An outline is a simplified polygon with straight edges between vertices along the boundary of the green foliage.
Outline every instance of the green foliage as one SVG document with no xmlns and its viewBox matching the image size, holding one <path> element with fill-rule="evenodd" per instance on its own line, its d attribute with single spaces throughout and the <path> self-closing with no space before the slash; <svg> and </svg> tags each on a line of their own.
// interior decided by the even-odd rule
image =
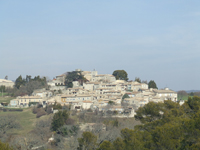
<svg viewBox="0 0 200 150">
<path fill-rule="evenodd" d="M 119 138 L 115 138 L 117 139 L 113 142 L 114 149 L 117 150 L 124 150 L 126 145 L 125 144 L 123 140 L 124 139 L 122 139 L 118 137 Z"/>
<path fill-rule="evenodd" d="M 138 76 L 137 78 L 136 76 L 135 81 L 141 83 L 141 80 Z"/>
<path fill-rule="evenodd" d="M 192 111 L 196 112 L 200 110 L 200 97 L 196 96 L 193 96 L 193 98 L 189 97 L 187 102 L 186 102 L 192 110 Z"/>
<path fill-rule="evenodd" d="M 194 96 L 194 92 L 192 92 L 188 94 L 191 96 Z"/>
<path fill-rule="evenodd" d="M 130 98 L 128 94 L 125 93 L 122 97 L 122 101 L 126 98 Z"/>
<path fill-rule="evenodd" d="M 178 100 L 184 100 L 185 97 L 189 98 L 188 97 L 188 93 L 186 91 L 182 90 L 177 92 L 178 96 Z M 186 99 L 185 98 L 185 100 L 186 100 Z"/>
<path fill-rule="evenodd" d="M 10 147 L 8 143 L 4 143 L 0 141 L 0 150 L 12 150 L 14 149 Z"/>
<path fill-rule="evenodd" d="M 93 133 L 89 132 L 84 132 L 83 131 L 82 136 L 81 138 L 78 138 L 79 145 L 78 150 L 91 150 L 95 148 L 97 144 L 96 141 L 97 143 L 97 135 L 96 137 Z"/>
<path fill-rule="evenodd" d="M 113 121 L 112 122 L 113 127 L 118 127 L 119 125 L 119 123 L 117 119 L 116 119 Z"/>
<path fill-rule="evenodd" d="M 10 95 L 15 96 L 31 95 L 32 94 L 34 90 L 43 88 L 47 88 L 48 87 L 47 85 L 46 78 L 44 77 L 41 78 L 40 76 L 35 76 L 32 80 L 31 76 L 26 76 L 25 80 L 24 78 L 23 80 L 21 75 L 16 79 L 15 84 L 15 88 L 11 89 L 7 89 L 7 91 Z"/>
<path fill-rule="evenodd" d="M 109 101 L 108 104 L 110 105 L 114 105 L 116 103 L 112 101 Z"/>
<path fill-rule="evenodd" d="M 73 72 L 68 72 L 68 73 L 65 80 L 65 84 L 68 88 L 72 88 L 73 87 L 73 83 L 71 82 L 75 81 L 79 81 L 81 84 L 82 86 L 83 82 L 86 82 L 88 80 L 85 78 L 84 77 L 81 72 L 82 71 L 71 71 Z"/>
<path fill-rule="evenodd" d="M 136 113 L 135 118 L 139 120 L 143 123 L 155 121 L 155 120 L 163 118 L 162 117 L 162 116 L 160 112 L 162 111 L 162 104 L 160 103 L 149 102 L 149 103 L 144 106 L 145 107 L 141 107 L 136 111 L 137 115 Z"/>
<path fill-rule="evenodd" d="M 52 131 L 56 131 L 66 123 L 64 122 L 68 119 L 69 115 L 66 110 L 62 111 L 58 111 L 58 112 L 54 114 L 51 125 L 51 129 Z"/>
<path fill-rule="evenodd" d="M 136 112 L 135 118 L 141 121 L 144 124 L 136 126 L 134 130 L 126 128 L 121 130 L 121 138 L 118 137 L 116 140 L 111 143 L 107 142 L 101 144 L 99 148 L 105 149 L 108 147 L 118 150 L 168 150 L 186 150 L 192 149 L 196 150 L 200 149 L 200 125 L 199 127 L 200 121 L 200 97 L 194 96 L 193 98 L 189 97 L 187 102 L 181 106 L 177 103 L 170 100 L 167 100 L 162 103 L 158 103 L 150 102 L 143 107 L 140 107 Z M 109 124 L 109 121 L 103 123 Z"/>
<path fill-rule="evenodd" d="M 123 80 L 127 81 L 128 79 L 128 75 L 126 71 L 124 70 L 115 70 L 112 75 L 115 76 L 116 80 Z"/>
<path fill-rule="evenodd" d="M 23 80 L 21 75 L 16 79 L 15 84 L 15 86 L 18 90 L 20 87 L 20 86 L 25 84 L 25 80 Z"/>
<path fill-rule="evenodd" d="M 55 102 L 53 106 L 53 109 L 60 110 L 58 109 L 62 109 L 62 107 L 60 103 Z"/>
<path fill-rule="evenodd" d="M 99 149 L 97 150 L 114 150 L 114 147 L 110 141 L 103 141 L 100 145 Z"/>
<path fill-rule="evenodd" d="M 29 102 L 28 106 L 29 104 L 29 108 L 31 105 L 38 105 L 40 103 L 38 102 Z"/>
<path fill-rule="evenodd" d="M 3 92 L 1 91 L 5 92 L 6 90 L 5 86 L 1 85 L 3 86 L 0 86 L 0 92 Z"/>
<path fill-rule="evenodd" d="M 79 127 L 74 125 L 65 125 L 61 127 L 57 130 L 57 133 L 63 135 L 61 136 L 66 136 L 67 137 L 76 135 L 79 129 Z"/>
<path fill-rule="evenodd" d="M 58 93 L 61 94 L 62 94 L 62 92 L 59 88 Z"/>
<path fill-rule="evenodd" d="M 149 89 L 152 88 L 158 89 L 156 84 L 154 80 L 150 80 L 152 81 L 149 81 L 148 86 Z"/>
</svg>

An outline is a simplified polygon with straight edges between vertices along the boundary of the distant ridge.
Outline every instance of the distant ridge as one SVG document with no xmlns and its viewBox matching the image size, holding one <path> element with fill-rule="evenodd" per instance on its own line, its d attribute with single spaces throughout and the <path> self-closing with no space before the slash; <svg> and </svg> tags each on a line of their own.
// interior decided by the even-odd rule
<svg viewBox="0 0 200 150">
<path fill-rule="evenodd" d="M 192 93 L 196 92 L 200 92 L 200 90 L 188 90 L 185 92 L 189 93 L 194 92 Z"/>
</svg>

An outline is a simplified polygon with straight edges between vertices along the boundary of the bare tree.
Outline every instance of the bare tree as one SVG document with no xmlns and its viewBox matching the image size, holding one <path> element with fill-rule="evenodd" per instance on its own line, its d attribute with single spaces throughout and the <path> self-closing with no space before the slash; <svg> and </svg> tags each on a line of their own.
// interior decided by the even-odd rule
<svg viewBox="0 0 200 150">
<path fill-rule="evenodd" d="M 180 99 L 183 99 L 183 97 L 188 95 L 188 93 L 186 91 L 182 90 L 177 92 Z"/>
</svg>

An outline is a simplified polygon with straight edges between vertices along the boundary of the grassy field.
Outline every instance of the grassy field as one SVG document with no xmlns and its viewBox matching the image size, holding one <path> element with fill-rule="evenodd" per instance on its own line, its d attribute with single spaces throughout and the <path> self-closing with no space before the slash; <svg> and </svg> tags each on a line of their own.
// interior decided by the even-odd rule
<svg viewBox="0 0 200 150">
<path fill-rule="evenodd" d="M 0 99 L 0 103 L 3 102 L 11 103 L 10 102 L 10 100 L 15 99 L 14 97 L 6 96 L 2 97 L 1 95 Z"/>
<path fill-rule="evenodd" d="M 18 122 L 20 123 L 21 127 L 20 129 L 16 130 L 17 129 L 11 130 L 8 132 L 14 134 L 18 134 L 22 135 L 26 134 L 35 128 L 35 125 L 37 121 L 49 118 L 50 116 L 51 115 L 46 115 L 39 118 L 36 118 L 36 114 L 34 114 L 32 113 L 32 109 L 30 108 L 26 108 L 28 109 L 25 109 L 21 112 L 0 112 L 0 116 L 3 116 L 12 115 L 16 116 Z"/>
<path fill-rule="evenodd" d="M 182 99 L 183 100 L 188 100 L 188 97 L 192 97 L 191 98 L 194 96 L 187 96 L 189 95 L 185 96 L 182 96 L 178 95 L 178 100 Z"/>
</svg>

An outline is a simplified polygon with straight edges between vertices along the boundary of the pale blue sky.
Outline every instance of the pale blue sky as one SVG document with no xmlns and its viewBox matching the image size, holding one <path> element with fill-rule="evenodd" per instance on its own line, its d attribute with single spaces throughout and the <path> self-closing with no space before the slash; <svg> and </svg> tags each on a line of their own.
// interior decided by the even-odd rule
<svg viewBox="0 0 200 150">
<path fill-rule="evenodd" d="M 123 69 L 127 71 L 129 78 L 133 80 L 138 76 L 143 80 L 155 80 L 159 88 L 163 88 L 166 86 L 174 90 L 187 90 L 196 89 L 200 90 L 200 82 L 199 78 L 200 70 L 199 66 L 200 62 L 200 0 L 167 0 L 163 1 L 157 0 L 136 0 L 138 1 L 130 0 L 103 0 L 99 1 L 95 0 L 78 0 L 74 1 L 64 0 L 57 1 L 53 0 L 40 0 L 35 1 L 19 0 L 0 0 L 0 78 L 4 78 L 7 74 L 10 80 L 15 80 L 20 74 L 24 77 L 27 75 L 33 75 L 48 76 L 52 78 L 65 72 L 74 70 L 77 68 L 84 70 L 91 70 L 95 69 L 101 74 L 112 74 L 114 70 Z"/>
</svg>

